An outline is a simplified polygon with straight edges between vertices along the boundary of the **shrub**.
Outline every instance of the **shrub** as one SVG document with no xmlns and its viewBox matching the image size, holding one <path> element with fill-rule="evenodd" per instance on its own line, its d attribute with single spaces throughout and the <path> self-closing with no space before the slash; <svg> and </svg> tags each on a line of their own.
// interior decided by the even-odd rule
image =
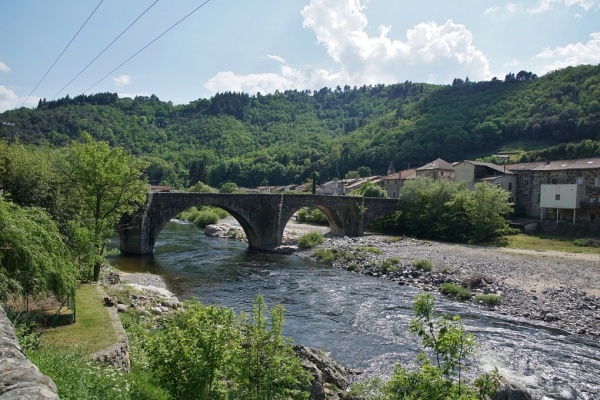
<svg viewBox="0 0 600 400">
<path fill-rule="evenodd" d="M 310 248 L 315 247 L 315 246 L 324 242 L 324 238 L 323 235 L 317 232 L 308 232 L 300 237 L 299 242 L 299 247 L 302 248 Z"/>
<path fill-rule="evenodd" d="M 362 251 L 367 252 L 374 254 L 381 254 L 382 252 L 382 250 L 378 249 L 373 246 L 359 246 L 355 249 L 358 251 Z"/>
<path fill-rule="evenodd" d="M 319 209 L 315 208 L 304 208 L 299 210 L 297 214 L 297 221 L 303 223 L 313 224 L 318 225 L 330 225 L 326 217 Z"/>
<path fill-rule="evenodd" d="M 414 260 L 411 264 L 412 266 L 420 269 L 426 271 L 431 271 L 433 267 L 433 263 L 430 260 L 426 259 L 417 259 L 419 260 Z"/>
<path fill-rule="evenodd" d="M 381 261 L 380 266 L 381 272 L 385 274 L 392 272 L 396 272 L 397 271 L 397 267 L 392 263 L 392 261 L 386 259 Z"/>
<path fill-rule="evenodd" d="M 318 249 L 313 252 L 313 256 L 322 261 L 330 262 L 335 260 L 337 258 L 337 254 L 333 251 L 328 249 L 321 248 L 319 249 Z"/>
<path fill-rule="evenodd" d="M 444 283 L 440 285 L 440 290 L 442 294 L 462 300 L 466 300 L 470 299 L 472 295 L 470 290 L 460 285 L 451 283 Z"/>
<path fill-rule="evenodd" d="M 196 225 L 202 228 L 206 227 L 206 225 L 212 224 L 216 224 L 219 220 L 219 215 L 216 213 L 212 211 L 199 211 L 194 217 L 193 221 L 192 222 Z"/>
<path fill-rule="evenodd" d="M 478 303 L 482 303 L 488 306 L 495 306 L 500 304 L 501 302 L 501 297 L 497 295 L 493 294 L 477 294 L 474 299 L 474 301 Z"/>
</svg>

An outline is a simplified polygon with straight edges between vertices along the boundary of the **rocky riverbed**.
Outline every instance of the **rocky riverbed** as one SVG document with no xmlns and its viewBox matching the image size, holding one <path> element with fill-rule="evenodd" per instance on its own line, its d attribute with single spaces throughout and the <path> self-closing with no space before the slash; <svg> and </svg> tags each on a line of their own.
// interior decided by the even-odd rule
<svg viewBox="0 0 600 400">
<path fill-rule="evenodd" d="M 435 242 L 375 235 L 358 238 L 326 238 L 325 243 L 313 249 L 298 251 L 295 255 L 312 259 L 317 249 L 326 249 L 339 256 L 331 262 L 333 266 L 398 282 L 399 285 L 408 285 L 428 291 L 439 291 L 442 283 L 455 283 L 470 289 L 474 295 L 470 301 L 477 307 L 487 307 L 499 313 L 536 321 L 574 333 L 600 337 L 600 255 L 580 255 L 570 253 L 520 252 L 484 247 L 446 244 Z M 500 298 L 500 304 L 488 306 L 476 294 L 494 294 Z M 418 260 L 429 260 L 433 266 L 429 272 L 413 265 Z"/>
</svg>

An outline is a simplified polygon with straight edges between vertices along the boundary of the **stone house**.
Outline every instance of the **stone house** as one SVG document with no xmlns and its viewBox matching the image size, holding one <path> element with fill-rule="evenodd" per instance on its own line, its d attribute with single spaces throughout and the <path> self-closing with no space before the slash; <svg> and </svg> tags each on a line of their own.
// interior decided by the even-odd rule
<svg viewBox="0 0 600 400">
<path fill-rule="evenodd" d="M 453 180 L 454 178 L 455 170 L 452 164 L 449 163 L 440 158 L 439 158 L 421 167 L 416 169 L 416 177 L 428 177 L 434 180 L 444 179 Z"/>
<path fill-rule="evenodd" d="M 390 174 L 382 178 L 383 188 L 387 193 L 388 197 L 393 198 L 398 198 L 401 189 L 405 182 L 410 179 L 415 179 L 417 175 L 415 169 L 410 169 L 399 172 Z"/>
<path fill-rule="evenodd" d="M 514 172 L 517 176 L 516 211 L 527 216 L 534 217 L 544 220 L 579 222 L 596 222 L 600 220 L 600 162 L 600 158 L 588 158 L 575 160 L 551 161 L 506 165 L 506 169 Z"/>
<path fill-rule="evenodd" d="M 491 184 L 496 185 L 504 189 L 510 193 L 509 201 L 514 202 L 516 198 L 517 179 L 517 175 L 513 172 L 507 169 L 505 165 L 500 165 L 489 163 L 465 160 L 460 162 L 454 163 L 455 174 L 453 179 L 458 182 L 462 181 L 466 182 L 469 189 L 473 190 L 475 183 L 482 182 L 487 182 Z"/>
</svg>

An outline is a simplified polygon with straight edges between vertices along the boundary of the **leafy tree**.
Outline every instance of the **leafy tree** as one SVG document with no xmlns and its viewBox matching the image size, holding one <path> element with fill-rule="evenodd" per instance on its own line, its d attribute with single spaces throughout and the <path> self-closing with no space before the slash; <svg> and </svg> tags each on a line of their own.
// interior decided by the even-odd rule
<svg viewBox="0 0 600 400">
<path fill-rule="evenodd" d="M 270 320 L 267 316 L 268 310 L 261 294 L 255 300 L 251 315 L 247 317 L 241 314 L 241 323 L 242 341 L 235 359 L 236 363 L 236 380 L 238 386 L 233 388 L 234 398 L 245 400 L 281 399 L 307 399 L 309 394 L 301 389 L 309 387 L 310 375 L 303 368 L 301 363 L 295 354 L 290 342 L 281 335 L 284 322 L 284 311 L 283 306 L 279 305 L 270 310 Z"/>
<path fill-rule="evenodd" d="M 384 399 L 408 399 L 449 400 L 454 399 L 469 400 L 493 398 L 499 384 L 499 375 L 497 370 L 480 376 L 473 382 L 468 382 L 464 377 L 463 372 L 467 370 L 466 363 L 467 358 L 474 353 L 477 343 L 472 334 L 467 332 L 459 317 L 450 318 L 436 315 L 433 309 L 434 299 L 432 295 L 427 293 L 418 294 L 413 305 L 415 316 L 410 322 L 409 327 L 410 332 L 420 338 L 422 346 L 431 353 L 431 357 L 422 351 L 417 358 L 418 369 L 410 370 L 397 365 L 390 380 L 383 388 Z"/>
<path fill-rule="evenodd" d="M 111 149 L 108 143 L 94 141 L 89 134 L 83 132 L 84 143 L 74 143 L 70 146 L 68 156 L 68 169 L 65 173 L 72 183 L 74 188 L 79 194 L 82 204 L 81 214 L 77 217 L 81 227 L 90 232 L 85 236 L 91 239 L 96 257 L 93 268 L 93 280 L 98 280 L 102 258 L 106 243 L 114 233 L 115 227 L 122 215 L 133 212 L 145 201 L 147 190 L 146 183 L 141 179 L 146 163 L 126 153 L 124 149 L 118 147 Z"/>
<path fill-rule="evenodd" d="M 199 181 L 187 190 L 190 192 L 205 193 L 214 193 L 217 191 L 216 190 L 200 181 Z"/>
<path fill-rule="evenodd" d="M 471 201 L 465 202 L 465 207 L 466 213 L 470 221 L 472 232 L 472 241 L 479 242 L 485 242 L 492 238 L 497 237 L 509 232 L 508 221 L 503 217 L 513 211 L 512 204 L 508 202 L 510 193 L 497 186 L 489 184 L 485 182 L 480 182 L 475 185 L 475 190 L 471 194 Z"/>
<path fill-rule="evenodd" d="M 222 378 L 229 365 L 233 360 L 235 345 L 238 339 L 239 332 L 236 325 L 236 317 L 232 310 L 224 307 L 204 306 L 195 301 L 186 302 L 184 311 L 175 315 L 174 319 L 165 321 L 159 334 L 150 338 L 147 345 L 147 352 L 151 367 L 157 377 L 175 398 L 184 399 L 214 399 L 225 398 L 225 383 Z"/>
<path fill-rule="evenodd" d="M 373 183 L 369 181 L 366 181 L 361 187 L 359 191 L 359 194 L 365 197 L 377 197 L 381 198 L 388 197 L 386 191 L 382 188 L 376 184 Z"/>
<path fill-rule="evenodd" d="M 356 179 L 360 178 L 360 174 L 358 171 L 354 170 L 346 173 L 345 178 L 348 179 Z"/>
<path fill-rule="evenodd" d="M 360 177 L 367 177 L 371 176 L 371 170 L 369 167 L 365 166 L 362 166 L 357 169 L 359 176 Z"/>
<path fill-rule="evenodd" d="M 71 260 L 71 255 L 60 234 L 57 225 L 46 212 L 41 209 L 32 207 L 21 207 L 5 199 L 0 191 L 0 299 L 5 299 L 9 292 L 15 292 L 27 298 L 30 296 L 39 297 L 51 292 L 60 297 L 73 294 L 76 286 L 76 270 Z"/>
<path fill-rule="evenodd" d="M 226 194 L 238 193 L 239 192 L 239 188 L 237 184 L 233 182 L 228 182 L 224 184 L 223 184 L 219 190 L 219 193 Z"/>
</svg>

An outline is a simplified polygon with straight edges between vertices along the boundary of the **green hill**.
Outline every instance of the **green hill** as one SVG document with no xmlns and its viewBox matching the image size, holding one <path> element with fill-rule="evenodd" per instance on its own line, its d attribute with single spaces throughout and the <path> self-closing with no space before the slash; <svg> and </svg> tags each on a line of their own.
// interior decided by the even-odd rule
<svg viewBox="0 0 600 400">
<path fill-rule="evenodd" d="M 175 106 L 154 96 L 119 99 L 115 93 L 101 93 L 40 102 L 36 110 L 23 108 L 0 113 L 0 138 L 27 144 L 63 146 L 79 138 L 83 129 L 94 137 L 125 148 L 134 154 L 147 158 L 152 163 L 148 173 L 150 182 L 182 187 L 202 181 L 215 187 L 230 180 L 241 186 L 273 185 L 304 182 L 315 169 L 323 180 L 338 177 L 361 166 L 369 166 L 373 173 L 384 174 L 392 160 L 399 170 L 409 165 L 416 166 L 439 157 L 449 161 L 472 159 L 501 152 L 513 154 L 514 161 L 542 158 L 568 158 L 600 155 L 600 108 L 600 65 L 571 67 L 539 77 L 524 71 L 487 82 L 472 82 L 455 79 L 452 85 L 441 86 L 408 82 L 390 85 L 326 88 L 316 91 L 288 91 L 269 94 L 220 93 L 211 98 Z"/>
</svg>

